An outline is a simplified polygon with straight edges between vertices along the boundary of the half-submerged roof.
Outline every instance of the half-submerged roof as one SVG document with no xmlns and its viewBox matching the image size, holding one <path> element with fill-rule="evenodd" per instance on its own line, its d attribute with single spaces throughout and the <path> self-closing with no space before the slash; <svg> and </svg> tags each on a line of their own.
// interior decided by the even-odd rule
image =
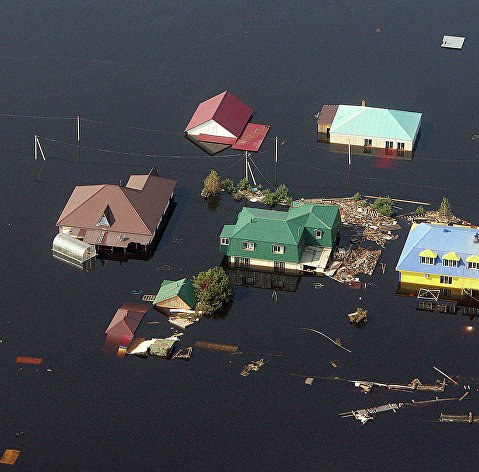
<svg viewBox="0 0 479 472">
<path fill-rule="evenodd" d="M 363 106 L 339 105 L 330 129 L 330 133 L 361 136 L 380 137 L 398 140 L 413 140 L 415 137 L 419 128 L 422 114 L 415 112 L 404 111 Z"/>
<path fill-rule="evenodd" d="M 147 305 L 135 303 L 124 303 L 117 311 L 105 332 L 111 336 L 120 338 L 124 336 L 133 337 L 135 331 L 149 308 L 149 306 Z"/>
<path fill-rule="evenodd" d="M 197 300 L 194 287 L 192 282 L 186 278 L 176 281 L 164 280 L 152 304 L 157 304 L 168 299 L 172 298 L 177 296 L 186 303 L 189 307 L 194 308 L 196 304 Z"/>
<path fill-rule="evenodd" d="M 442 40 L 441 47 L 445 48 L 462 49 L 464 41 L 465 41 L 465 37 L 461 37 L 445 35 Z"/>
<path fill-rule="evenodd" d="M 88 228 L 95 231 L 107 230 L 109 232 L 151 235 L 155 232 L 158 222 L 161 217 L 176 186 L 176 181 L 160 177 L 154 166 L 148 175 L 131 175 L 126 186 L 108 184 L 80 186 L 75 187 L 57 222 L 57 226 L 66 226 L 80 228 Z"/>
<path fill-rule="evenodd" d="M 474 241 L 479 229 L 462 226 L 450 226 L 437 224 L 421 223 L 411 229 L 396 266 L 396 270 L 400 271 L 421 272 L 451 276 L 472 278 L 479 279 L 479 270 L 467 270 L 466 260 L 479 255 L 479 243 Z M 421 254 L 427 254 L 434 259 L 436 253 L 439 260 L 434 260 L 435 264 L 421 264 Z M 442 265 L 442 258 L 459 261 L 457 267 Z"/>
<path fill-rule="evenodd" d="M 199 104 L 196 110 L 185 129 L 186 132 L 191 129 L 210 120 L 213 120 L 222 126 L 236 137 L 239 137 L 253 113 L 253 109 L 244 103 L 228 91 L 225 91 Z"/>
</svg>

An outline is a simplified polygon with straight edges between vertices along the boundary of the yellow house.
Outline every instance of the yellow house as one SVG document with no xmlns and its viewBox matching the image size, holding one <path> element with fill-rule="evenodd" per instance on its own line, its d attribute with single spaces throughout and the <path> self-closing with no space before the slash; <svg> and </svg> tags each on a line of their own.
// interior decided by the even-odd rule
<svg viewBox="0 0 479 472">
<path fill-rule="evenodd" d="M 399 273 L 399 280 L 401 284 L 412 284 L 425 287 L 431 287 L 455 291 L 466 292 L 470 294 L 479 293 L 479 229 L 463 226 L 452 226 L 424 223 L 412 226 L 397 264 L 396 269 Z"/>
</svg>

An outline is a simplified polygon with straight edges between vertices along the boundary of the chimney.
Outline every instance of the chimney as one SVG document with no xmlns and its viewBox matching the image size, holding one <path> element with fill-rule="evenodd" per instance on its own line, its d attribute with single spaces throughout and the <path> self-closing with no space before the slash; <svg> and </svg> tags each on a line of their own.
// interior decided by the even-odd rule
<svg viewBox="0 0 479 472">
<path fill-rule="evenodd" d="M 362 100 L 361 105 L 363 107 L 365 107 L 365 100 Z"/>
<path fill-rule="evenodd" d="M 479 241 L 479 233 L 476 232 L 475 236 L 474 237 L 474 243 L 478 243 Z"/>
</svg>

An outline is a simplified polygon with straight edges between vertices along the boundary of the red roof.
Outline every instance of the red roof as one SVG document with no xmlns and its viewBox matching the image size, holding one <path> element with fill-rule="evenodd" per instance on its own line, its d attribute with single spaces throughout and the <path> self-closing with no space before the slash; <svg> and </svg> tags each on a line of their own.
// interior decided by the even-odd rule
<svg viewBox="0 0 479 472">
<path fill-rule="evenodd" d="M 232 149 L 251 151 L 258 151 L 270 127 L 267 125 L 248 123 L 242 134 L 235 144 L 232 145 Z"/>
<path fill-rule="evenodd" d="M 185 130 L 187 131 L 212 119 L 238 138 L 252 115 L 253 109 L 248 106 L 228 91 L 225 91 L 199 104 Z"/>
<path fill-rule="evenodd" d="M 117 311 L 105 332 L 106 333 L 113 337 L 120 338 L 125 336 L 133 338 L 134 334 L 144 315 L 148 311 L 149 307 L 148 305 L 133 303 L 124 303 Z"/>
</svg>

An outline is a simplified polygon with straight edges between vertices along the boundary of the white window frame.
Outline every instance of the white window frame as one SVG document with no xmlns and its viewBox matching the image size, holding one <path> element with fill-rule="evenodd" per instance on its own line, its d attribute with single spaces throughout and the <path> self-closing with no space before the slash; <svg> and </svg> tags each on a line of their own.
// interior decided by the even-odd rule
<svg viewBox="0 0 479 472">
<path fill-rule="evenodd" d="M 255 243 L 253 242 L 247 241 L 243 241 L 242 245 L 243 249 L 243 250 L 254 251 L 255 249 Z"/>
<path fill-rule="evenodd" d="M 317 239 L 321 239 L 323 238 L 323 234 L 324 234 L 323 230 L 319 229 L 315 229 L 314 232 L 315 238 Z"/>
<path fill-rule="evenodd" d="M 223 245 L 229 245 L 230 242 L 230 238 L 228 237 L 221 237 L 220 240 L 220 244 Z"/>
<path fill-rule="evenodd" d="M 479 262 L 467 262 L 467 268 L 473 270 L 479 270 Z"/>
<path fill-rule="evenodd" d="M 273 244 L 272 247 L 272 252 L 276 254 L 284 254 L 285 249 L 286 248 L 282 245 Z"/>
<path fill-rule="evenodd" d="M 440 282 L 441 284 L 452 285 L 453 283 L 453 277 L 451 276 L 447 276 L 441 275 L 440 278 Z"/>
<path fill-rule="evenodd" d="M 435 258 L 427 257 L 423 256 L 419 256 L 421 257 L 421 264 L 434 265 L 435 263 Z"/>
<path fill-rule="evenodd" d="M 447 267 L 451 267 L 456 268 L 458 267 L 458 261 L 449 259 L 443 259 L 443 266 Z"/>
</svg>

